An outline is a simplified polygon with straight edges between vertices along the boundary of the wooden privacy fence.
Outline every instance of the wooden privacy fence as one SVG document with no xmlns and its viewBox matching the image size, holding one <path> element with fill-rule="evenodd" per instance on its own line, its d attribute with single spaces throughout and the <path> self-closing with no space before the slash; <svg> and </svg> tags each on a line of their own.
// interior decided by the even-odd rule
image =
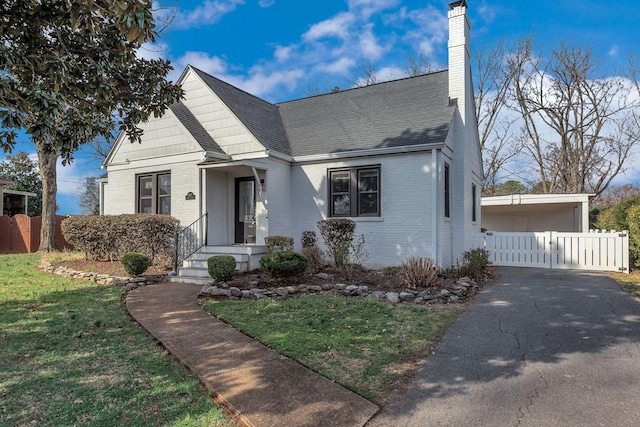
<svg viewBox="0 0 640 427">
<path fill-rule="evenodd" d="M 612 231 L 582 233 L 549 231 L 547 232 L 490 232 L 473 234 L 474 247 L 486 249 L 489 253 L 489 259 L 494 265 L 503 266 L 535 267 L 557 269 L 576 269 L 610 271 L 629 273 L 629 236 L 627 231 L 619 232 Z"/>
<path fill-rule="evenodd" d="M 40 243 L 40 236 L 42 221 L 42 217 L 30 217 L 20 214 L 13 217 L 4 216 L 0 216 L 0 254 L 13 253 L 32 253 L 38 250 Z M 61 223 L 65 216 L 56 216 L 56 240 L 59 249 L 73 249 L 73 246 L 66 242 L 62 234 L 61 227 Z"/>
</svg>

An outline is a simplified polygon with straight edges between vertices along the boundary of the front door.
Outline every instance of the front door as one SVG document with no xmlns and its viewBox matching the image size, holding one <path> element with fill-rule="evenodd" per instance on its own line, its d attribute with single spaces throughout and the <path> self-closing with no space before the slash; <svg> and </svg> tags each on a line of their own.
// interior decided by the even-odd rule
<svg viewBox="0 0 640 427">
<path fill-rule="evenodd" d="M 242 178 L 236 178 L 235 183 L 235 243 L 255 243 L 255 181 L 254 177 L 244 177 Z M 245 229 L 249 230 L 245 236 Z"/>
</svg>

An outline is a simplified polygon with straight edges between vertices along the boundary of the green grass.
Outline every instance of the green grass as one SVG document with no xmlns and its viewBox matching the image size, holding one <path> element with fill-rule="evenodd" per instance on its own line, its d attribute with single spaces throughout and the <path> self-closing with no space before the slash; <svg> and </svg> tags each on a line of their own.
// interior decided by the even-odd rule
<svg viewBox="0 0 640 427">
<path fill-rule="evenodd" d="M 462 313 L 463 309 L 455 306 L 437 306 L 423 307 L 404 305 L 389 305 L 369 299 L 326 296 L 306 296 L 284 301 L 265 300 L 255 301 L 206 301 L 202 304 L 206 310 L 281 353 L 368 398 L 376 400 L 384 400 L 392 390 L 415 366 L 415 362 L 429 354 L 454 320 Z"/>
<path fill-rule="evenodd" d="M 636 270 L 629 274 L 617 273 L 610 273 L 611 277 L 619 283 L 621 287 L 634 296 L 638 299 L 640 299 L 640 271 Z"/>
<path fill-rule="evenodd" d="M 88 281 L 74 280 L 45 274 L 36 270 L 39 255 L 0 255 L 0 426 L 21 425 L 56 426 L 67 425 L 90 426 L 203 426 L 234 425 L 213 402 L 197 380 L 163 351 L 161 347 L 126 315 L 121 298 L 124 289 L 111 286 L 101 286 Z"/>
</svg>

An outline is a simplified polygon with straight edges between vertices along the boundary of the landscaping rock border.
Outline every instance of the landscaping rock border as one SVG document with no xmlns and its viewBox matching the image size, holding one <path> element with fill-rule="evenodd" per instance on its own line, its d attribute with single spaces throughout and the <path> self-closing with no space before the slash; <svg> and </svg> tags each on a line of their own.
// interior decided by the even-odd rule
<svg viewBox="0 0 640 427">
<path fill-rule="evenodd" d="M 141 286 L 153 284 L 161 282 L 165 280 L 166 276 L 162 275 L 130 277 L 121 277 L 95 273 L 78 271 L 67 267 L 59 266 L 54 266 L 51 262 L 41 261 L 38 265 L 39 270 L 60 276 L 76 279 L 89 280 L 101 285 L 110 285 L 126 287 L 128 289 L 134 289 Z"/>
<path fill-rule="evenodd" d="M 428 290 L 421 291 L 413 290 L 406 290 L 399 292 L 370 291 L 368 286 L 348 285 L 339 283 L 335 284 L 329 283 L 318 285 L 309 285 L 305 284 L 285 286 L 267 289 L 257 287 L 249 289 L 242 289 L 235 287 L 229 287 L 223 284 L 219 286 L 213 285 L 205 285 L 200 292 L 200 296 L 217 299 L 240 300 L 258 300 L 266 298 L 271 298 L 277 300 L 285 300 L 294 296 L 313 294 L 328 294 L 370 298 L 395 304 L 400 303 L 427 304 L 438 304 L 459 303 L 480 289 L 478 285 L 467 277 L 463 277 L 454 284 L 451 289 L 442 289 L 435 292 Z"/>
<path fill-rule="evenodd" d="M 255 287 L 248 289 L 242 289 L 235 287 L 229 287 L 224 284 L 216 285 L 205 285 L 200 292 L 200 296 L 218 299 L 241 300 L 258 300 L 266 298 L 271 298 L 277 300 L 285 300 L 291 297 L 310 294 L 328 294 L 369 298 L 394 304 L 401 303 L 426 304 L 440 304 L 461 303 L 481 288 L 467 276 L 457 280 L 450 289 L 432 290 L 406 290 L 398 292 L 370 291 L 367 285 L 350 285 L 339 283 L 327 283 L 320 285 L 301 284 L 270 288 L 258 288 L 259 282 L 254 283 Z M 41 261 L 38 265 L 39 269 L 45 272 L 74 279 L 90 280 L 101 285 L 110 285 L 124 287 L 128 290 L 165 281 L 166 275 L 153 275 L 141 277 L 122 277 L 79 271 L 64 266 L 54 266 L 51 262 Z M 325 280 L 332 280 L 334 276 L 319 272 L 315 277 Z"/>
</svg>

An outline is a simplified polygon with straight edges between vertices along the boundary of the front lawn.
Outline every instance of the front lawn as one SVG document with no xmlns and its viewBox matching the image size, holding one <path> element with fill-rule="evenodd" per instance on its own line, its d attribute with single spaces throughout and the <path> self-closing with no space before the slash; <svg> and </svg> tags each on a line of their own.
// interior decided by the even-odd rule
<svg viewBox="0 0 640 427">
<path fill-rule="evenodd" d="M 94 426 L 209 426 L 236 425 L 225 417 L 220 407 L 216 406 L 201 386 L 198 380 L 164 352 L 160 346 L 126 314 L 121 300 L 123 288 L 98 285 L 89 281 L 73 280 L 45 274 L 35 270 L 39 255 L 0 255 L 0 425 L 23 425 L 54 426 L 71 425 Z"/>
<path fill-rule="evenodd" d="M 266 299 L 255 301 L 228 301 L 204 300 L 203 305 L 206 310 L 274 349 L 379 404 L 384 404 L 393 392 L 411 383 L 414 372 L 420 362 L 430 355 L 448 327 L 465 309 L 460 305 L 416 306 L 402 304 L 392 305 L 364 298 L 329 296 L 305 296 L 284 301 Z"/>
</svg>

